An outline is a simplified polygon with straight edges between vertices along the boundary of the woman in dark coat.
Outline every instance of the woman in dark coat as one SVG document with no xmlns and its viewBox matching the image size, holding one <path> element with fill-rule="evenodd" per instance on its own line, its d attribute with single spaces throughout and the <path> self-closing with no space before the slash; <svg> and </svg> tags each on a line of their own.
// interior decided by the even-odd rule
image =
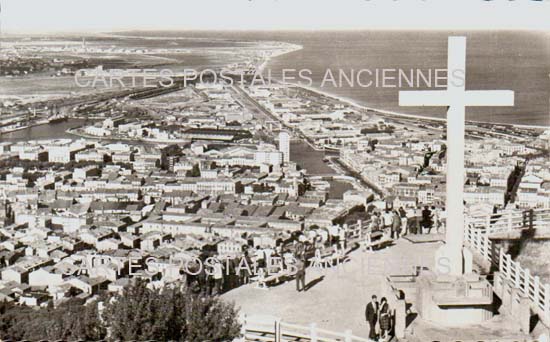
<svg viewBox="0 0 550 342">
<path fill-rule="evenodd" d="M 384 296 L 381 300 L 380 304 L 379 317 L 380 335 L 383 340 L 388 340 L 388 339 L 389 332 L 391 328 L 391 318 L 389 306 L 386 298 Z"/>
</svg>

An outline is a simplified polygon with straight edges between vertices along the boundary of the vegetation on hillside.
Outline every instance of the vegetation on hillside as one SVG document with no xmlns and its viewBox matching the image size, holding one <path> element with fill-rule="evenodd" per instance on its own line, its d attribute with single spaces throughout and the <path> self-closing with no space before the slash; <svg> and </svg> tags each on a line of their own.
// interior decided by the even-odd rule
<svg viewBox="0 0 550 342">
<path fill-rule="evenodd" d="M 217 297 L 201 296 L 191 293 L 185 288 L 164 288 L 160 290 L 152 290 L 146 287 L 146 283 L 139 281 L 124 290 L 122 294 L 108 297 L 84 304 L 83 300 L 72 299 L 55 308 L 51 304 L 46 308 L 34 308 L 6 303 L 0 303 L 0 339 L 5 340 L 156 340 L 195 341 L 231 341 L 240 334 L 240 325 L 237 319 L 237 312 L 232 304 L 227 304 Z M 104 305 L 97 305 L 101 301 Z"/>
</svg>

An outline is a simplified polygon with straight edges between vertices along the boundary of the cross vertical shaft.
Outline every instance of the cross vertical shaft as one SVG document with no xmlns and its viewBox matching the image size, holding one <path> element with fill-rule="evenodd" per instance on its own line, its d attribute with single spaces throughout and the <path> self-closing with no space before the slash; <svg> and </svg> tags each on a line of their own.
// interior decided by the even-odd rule
<svg viewBox="0 0 550 342">
<path fill-rule="evenodd" d="M 445 239 L 447 247 L 447 256 L 451 275 L 461 275 L 463 271 L 463 259 L 462 254 L 464 227 L 464 180 L 465 112 L 465 107 L 462 99 L 465 92 L 465 81 L 461 82 L 452 81 L 452 75 L 465 69 L 466 55 L 465 57 L 466 37 L 450 37 L 448 43 L 448 63 L 447 70 L 448 80 L 447 89 L 450 102 L 447 114 L 447 147 L 446 156 L 447 160 L 446 185 L 446 226 Z"/>
</svg>

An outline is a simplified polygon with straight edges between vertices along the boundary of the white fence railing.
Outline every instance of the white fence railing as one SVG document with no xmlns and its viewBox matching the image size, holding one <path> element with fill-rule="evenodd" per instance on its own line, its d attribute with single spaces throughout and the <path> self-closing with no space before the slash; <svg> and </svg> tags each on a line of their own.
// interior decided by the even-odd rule
<svg viewBox="0 0 550 342">
<path fill-rule="evenodd" d="M 550 284 L 542 284 L 538 276 L 535 276 L 530 273 L 529 269 L 521 267 L 520 263 L 512 260 L 510 255 L 505 253 L 500 248 L 499 259 L 499 270 L 503 278 L 508 280 L 513 284 L 515 288 L 519 290 L 527 297 L 531 300 L 534 305 L 544 313 L 547 317 L 550 312 Z"/>
<path fill-rule="evenodd" d="M 467 245 L 474 250 L 479 254 L 487 261 L 494 263 L 498 263 L 498 255 L 493 255 L 493 249 L 491 241 L 489 238 L 489 234 L 486 230 L 476 229 L 470 226 L 466 226 L 464 240 Z"/>
<path fill-rule="evenodd" d="M 498 267 L 500 277 L 494 279 L 496 283 L 505 280 L 530 300 L 542 320 L 548 324 L 550 320 L 550 285 L 541 283 L 539 276 L 531 274 L 530 270 L 523 267 L 501 248 L 497 249 L 489 237 L 492 233 L 507 232 L 523 229 L 533 229 L 545 227 L 550 227 L 550 209 L 536 209 L 520 212 L 509 212 L 497 217 L 492 215 L 470 219 L 465 230 L 464 242 L 470 248 L 481 256 L 486 261 Z M 503 284 L 499 283 L 494 286 L 501 288 Z"/>
<path fill-rule="evenodd" d="M 501 213 L 483 216 L 473 217 L 469 219 L 469 224 L 475 228 L 486 230 L 489 234 L 493 233 L 506 232 L 518 229 L 524 229 L 529 228 L 533 229 L 547 227 L 550 225 L 550 209 L 531 209 L 533 210 L 517 211 L 506 211 Z"/>
<path fill-rule="evenodd" d="M 272 342 L 295 341 L 326 342 L 373 342 L 366 338 L 358 337 L 353 335 L 351 330 L 347 330 L 343 333 L 339 333 L 319 328 L 315 323 L 305 326 L 284 322 L 279 319 L 270 317 L 260 317 L 241 315 L 242 328 L 241 333 L 242 336 L 241 341 L 259 341 Z"/>
</svg>

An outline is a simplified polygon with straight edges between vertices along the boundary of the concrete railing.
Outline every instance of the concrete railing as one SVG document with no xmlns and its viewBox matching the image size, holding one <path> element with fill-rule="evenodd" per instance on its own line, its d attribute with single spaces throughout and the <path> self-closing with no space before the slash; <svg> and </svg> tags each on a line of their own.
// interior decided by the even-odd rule
<svg viewBox="0 0 550 342">
<path fill-rule="evenodd" d="M 500 256 L 499 251 L 494 250 L 490 237 L 491 234 L 506 232 L 518 231 L 524 229 L 550 228 L 550 209 L 535 209 L 524 211 L 510 211 L 495 215 L 479 216 L 468 218 L 464 234 L 464 240 L 468 245 L 482 256 L 488 261 L 500 265 Z"/>
<path fill-rule="evenodd" d="M 530 209 L 532 210 L 516 211 L 506 211 L 501 213 L 482 216 L 471 217 L 468 221 L 469 224 L 478 229 L 486 230 L 489 234 L 503 232 L 507 232 L 519 229 L 533 229 L 546 227 L 550 227 L 550 209 Z"/>
<path fill-rule="evenodd" d="M 483 257 L 484 260 L 493 263 L 498 263 L 498 255 L 494 255 L 492 242 L 489 238 L 489 235 L 487 231 L 475 228 L 469 225 L 467 225 L 465 229 L 465 233 L 464 240 L 465 244 L 476 252 Z"/>
<path fill-rule="evenodd" d="M 502 279 L 508 280 L 513 286 L 521 292 L 524 296 L 529 298 L 536 308 L 550 320 L 550 284 L 545 283 L 541 283 L 540 279 L 537 275 L 532 275 L 529 269 L 522 267 L 518 261 L 513 261 L 510 255 L 505 253 L 500 248 L 499 255 L 499 271 Z"/>
<path fill-rule="evenodd" d="M 531 274 L 530 270 L 521 266 L 518 261 L 514 261 L 510 255 L 504 252 L 503 248 L 497 248 L 489 237 L 493 233 L 511 231 L 518 229 L 532 229 L 550 225 L 550 210 L 545 209 L 503 214 L 496 222 L 494 216 L 472 219 L 466 226 L 464 238 L 465 245 L 482 257 L 487 262 L 498 267 L 498 274 L 495 278 L 495 289 L 504 288 L 505 282 L 507 286 L 516 290 L 518 294 L 530 300 L 533 309 L 545 324 L 550 325 L 550 284 L 541 283 L 539 276 Z"/>
<path fill-rule="evenodd" d="M 308 326 L 293 324 L 281 321 L 280 319 L 272 317 L 266 317 L 241 315 L 241 322 L 242 324 L 240 341 L 246 342 L 251 341 L 281 342 L 288 341 L 329 342 L 372 342 L 367 338 L 358 337 L 353 335 L 351 330 L 347 330 L 343 333 L 335 332 L 319 328 L 314 322 Z"/>
</svg>

